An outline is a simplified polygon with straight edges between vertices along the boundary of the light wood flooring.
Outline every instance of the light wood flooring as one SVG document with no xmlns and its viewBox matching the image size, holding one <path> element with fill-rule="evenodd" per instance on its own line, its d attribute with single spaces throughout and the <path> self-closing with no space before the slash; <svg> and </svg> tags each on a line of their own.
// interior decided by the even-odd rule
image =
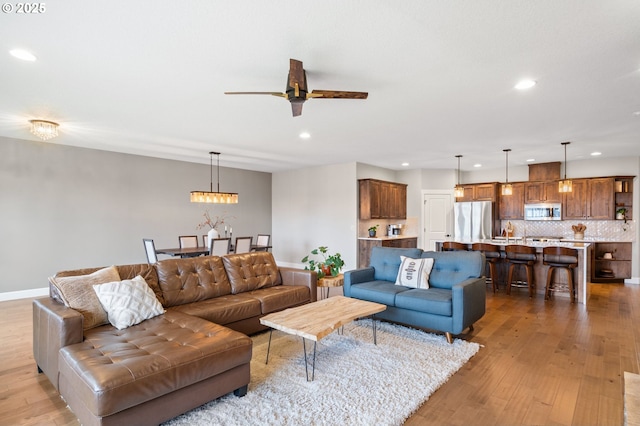
<svg viewBox="0 0 640 426">
<path fill-rule="evenodd" d="M 567 298 L 557 297 L 545 303 L 541 294 L 530 300 L 524 290 L 516 290 L 509 296 L 487 292 L 487 314 L 476 324 L 474 332 L 460 336 L 484 345 L 479 352 L 426 402 L 405 424 L 412 425 L 623 425 L 623 372 L 640 373 L 640 286 L 600 284 L 592 286 L 592 295 L 588 305 L 572 305 Z M 74 415 L 69 411 L 45 376 L 37 374 L 32 354 L 31 300 L 0 302 L 0 425 L 78 425 Z"/>
</svg>

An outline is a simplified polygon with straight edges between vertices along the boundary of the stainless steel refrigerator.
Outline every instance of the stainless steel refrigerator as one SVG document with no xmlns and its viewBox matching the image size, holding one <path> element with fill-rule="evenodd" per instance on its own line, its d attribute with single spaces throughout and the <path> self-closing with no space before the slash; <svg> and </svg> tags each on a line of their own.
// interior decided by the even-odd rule
<svg viewBox="0 0 640 426">
<path fill-rule="evenodd" d="M 477 201 L 473 202 L 454 202 L 454 236 L 457 241 L 474 242 L 484 239 L 492 239 L 492 233 L 494 210 L 493 202 L 489 201 Z"/>
</svg>

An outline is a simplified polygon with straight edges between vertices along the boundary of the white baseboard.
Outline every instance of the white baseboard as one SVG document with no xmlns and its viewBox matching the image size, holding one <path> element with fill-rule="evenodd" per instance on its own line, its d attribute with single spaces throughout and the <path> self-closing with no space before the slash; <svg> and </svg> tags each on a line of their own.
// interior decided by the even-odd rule
<svg viewBox="0 0 640 426">
<path fill-rule="evenodd" d="M 629 279 L 625 279 L 624 282 L 626 284 L 633 284 L 640 285 L 640 277 L 633 277 Z"/>
<path fill-rule="evenodd" d="M 43 288 L 26 290 L 20 291 L 8 292 L 0 293 L 0 302 L 20 299 L 29 298 L 41 297 L 49 295 L 49 290 L 48 286 Z"/>
</svg>

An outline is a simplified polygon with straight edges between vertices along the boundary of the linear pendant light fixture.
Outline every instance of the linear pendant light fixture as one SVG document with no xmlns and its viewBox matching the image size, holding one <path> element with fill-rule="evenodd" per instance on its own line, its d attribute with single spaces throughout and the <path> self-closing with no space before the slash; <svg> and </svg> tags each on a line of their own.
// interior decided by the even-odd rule
<svg viewBox="0 0 640 426">
<path fill-rule="evenodd" d="M 567 179 L 566 175 L 567 163 L 567 157 L 566 153 L 567 149 L 567 145 L 571 143 L 569 142 L 564 142 L 560 143 L 564 146 L 564 179 L 559 181 L 559 192 L 562 193 L 567 193 L 572 192 L 572 181 Z"/>
<path fill-rule="evenodd" d="M 502 149 L 505 153 L 506 159 L 506 166 L 505 170 L 506 172 L 506 176 L 505 183 L 502 185 L 501 192 L 502 195 L 509 196 L 513 194 L 513 190 L 512 185 L 508 183 L 508 155 L 511 150 L 512 149 Z"/>
<path fill-rule="evenodd" d="M 464 189 L 465 188 L 460 185 L 460 159 L 463 155 L 457 155 L 455 156 L 458 160 L 457 179 L 457 183 L 454 189 L 454 196 L 455 198 L 459 198 L 464 196 Z"/>
<path fill-rule="evenodd" d="M 220 175 L 219 160 L 220 152 L 209 152 L 210 156 L 211 177 L 210 186 L 210 191 L 192 191 L 190 194 L 190 202 L 225 204 L 238 204 L 238 193 L 232 193 L 220 192 Z M 213 192 L 213 155 L 217 155 L 217 191 Z"/>
</svg>

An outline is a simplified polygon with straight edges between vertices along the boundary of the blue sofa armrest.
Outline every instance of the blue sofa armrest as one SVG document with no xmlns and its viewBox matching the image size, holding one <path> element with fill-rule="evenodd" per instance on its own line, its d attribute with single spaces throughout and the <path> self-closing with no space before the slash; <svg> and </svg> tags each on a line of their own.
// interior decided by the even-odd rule
<svg viewBox="0 0 640 426">
<path fill-rule="evenodd" d="M 486 284 L 484 276 L 479 278 L 471 278 L 457 284 L 452 287 L 453 330 L 454 335 L 460 333 L 466 328 L 472 325 L 485 314 L 486 306 Z"/>
<path fill-rule="evenodd" d="M 350 285 L 355 284 L 372 281 L 374 280 L 375 269 L 372 267 L 357 269 L 344 272 L 344 287 L 343 291 L 345 296 L 349 297 L 351 296 L 350 291 L 351 290 Z"/>
</svg>

